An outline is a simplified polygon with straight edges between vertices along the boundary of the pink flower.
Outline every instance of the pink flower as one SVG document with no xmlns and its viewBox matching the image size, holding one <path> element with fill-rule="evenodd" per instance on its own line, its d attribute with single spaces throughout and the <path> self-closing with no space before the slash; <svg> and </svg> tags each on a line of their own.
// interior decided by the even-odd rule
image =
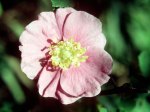
<svg viewBox="0 0 150 112">
<path fill-rule="evenodd" d="M 112 58 L 104 49 L 106 42 L 105 36 L 103 35 L 101 22 L 93 16 L 83 11 L 77 11 L 72 8 L 59 8 L 55 13 L 51 12 L 42 12 L 39 16 L 38 20 L 36 20 L 29 24 L 25 29 L 20 38 L 21 46 L 19 47 L 22 54 L 22 58 L 21 65 L 22 71 L 26 74 L 28 78 L 33 79 L 38 79 L 38 86 L 40 95 L 44 97 L 51 97 L 55 98 L 59 100 L 64 104 L 69 104 L 74 102 L 82 97 L 92 97 L 97 95 L 101 92 L 101 87 L 104 83 L 108 82 L 109 78 L 108 74 L 112 73 L 111 72 L 112 66 Z"/>
</svg>

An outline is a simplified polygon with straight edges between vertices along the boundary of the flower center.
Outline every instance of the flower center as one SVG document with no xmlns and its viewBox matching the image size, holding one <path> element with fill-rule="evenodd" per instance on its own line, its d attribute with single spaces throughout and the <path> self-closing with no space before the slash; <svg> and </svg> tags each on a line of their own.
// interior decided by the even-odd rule
<svg viewBox="0 0 150 112">
<path fill-rule="evenodd" d="M 50 60 L 53 66 L 57 67 L 57 66 L 63 69 L 67 69 L 72 65 L 76 66 L 76 67 L 80 66 L 80 62 L 85 62 L 88 57 L 89 56 L 84 56 L 84 55 L 86 51 L 86 49 L 82 47 L 81 47 L 80 43 L 74 42 L 74 40 L 72 39 L 70 39 L 66 41 L 61 41 L 56 44 L 57 45 L 52 45 L 48 48 L 50 49 L 49 53 L 51 56 Z"/>
</svg>

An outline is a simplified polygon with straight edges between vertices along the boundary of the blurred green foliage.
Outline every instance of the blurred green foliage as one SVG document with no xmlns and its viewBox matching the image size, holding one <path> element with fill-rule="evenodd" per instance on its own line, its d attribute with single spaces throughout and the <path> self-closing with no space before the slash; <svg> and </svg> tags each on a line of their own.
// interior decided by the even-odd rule
<svg viewBox="0 0 150 112">
<path fill-rule="evenodd" d="M 1 77 L 4 82 L 7 86 L 13 96 L 17 103 L 24 103 L 25 101 L 25 96 L 17 80 L 11 70 L 12 69 L 9 69 L 7 65 L 5 63 L 1 63 L 0 67 L 1 69 L 0 74 L 1 72 Z"/>
<path fill-rule="evenodd" d="M 52 10 L 52 4 L 50 0 L 40 0 L 39 3 L 39 8 L 42 12 L 43 9 L 43 11 L 47 11 Z"/>
<path fill-rule="evenodd" d="M 53 9 L 54 8 L 57 8 L 62 7 L 60 8 L 67 7 L 73 7 L 73 1 L 71 0 L 51 0 L 52 4 Z"/>
<path fill-rule="evenodd" d="M 138 60 L 139 58 L 139 63 L 140 69 L 142 73 L 143 76 L 146 77 L 150 77 L 150 52 L 148 51 L 144 51 L 139 55 Z"/>
<path fill-rule="evenodd" d="M 0 17 L 2 15 L 3 11 L 2 5 L 0 1 Z"/>
<path fill-rule="evenodd" d="M 146 97 L 142 96 L 138 98 L 137 98 L 136 102 L 136 106 L 133 108 L 131 112 L 149 112 L 150 108 L 149 110 L 150 106 L 149 102 L 144 98 Z M 129 111 L 128 110 L 128 112 L 129 112 Z"/>
<path fill-rule="evenodd" d="M 107 109 L 99 105 L 97 105 L 98 111 L 101 112 L 108 112 Z"/>
<path fill-rule="evenodd" d="M 114 3 L 110 9 L 106 12 L 105 11 L 104 17 L 105 23 L 103 24 L 104 32 L 108 41 L 107 40 L 108 44 L 108 51 L 112 54 L 114 58 L 125 61 L 127 62 L 128 60 L 129 62 L 130 50 L 128 46 L 128 43 L 125 42 L 123 35 L 121 32 L 121 28 L 120 24 L 121 20 L 120 15 L 121 17 L 121 10 L 122 12 L 120 4 L 116 3 Z M 126 55 L 126 58 L 123 57 Z"/>
<path fill-rule="evenodd" d="M 27 78 L 25 74 L 21 71 L 20 63 L 16 58 L 9 56 L 5 55 L 7 56 L 4 56 L 4 59 L 12 71 L 13 72 L 16 74 L 17 78 L 19 78 L 20 81 L 28 88 L 32 88 L 33 86 L 33 82 Z"/>
<path fill-rule="evenodd" d="M 0 112 L 13 112 L 12 109 L 12 104 L 8 103 L 9 102 L 4 102 L 2 105 L 1 109 L 0 107 Z"/>
<path fill-rule="evenodd" d="M 138 6 L 134 6 L 134 7 L 131 5 L 128 10 L 130 19 L 127 25 L 127 29 L 131 38 L 132 41 L 135 46 L 138 50 L 150 50 L 150 33 L 149 29 L 150 21 L 149 23 L 150 17 L 150 7 L 149 9 L 150 4 L 149 6 L 142 7 Z"/>
<path fill-rule="evenodd" d="M 10 16 L 9 19 L 6 19 L 6 23 L 7 25 L 12 31 L 16 36 L 16 38 L 17 36 L 19 40 L 19 37 L 23 31 L 24 30 L 24 26 L 20 23 L 18 22 L 20 21 L 13 20 Z M 15 25 L 15 29 L 14 27 Z"/>
</svg>

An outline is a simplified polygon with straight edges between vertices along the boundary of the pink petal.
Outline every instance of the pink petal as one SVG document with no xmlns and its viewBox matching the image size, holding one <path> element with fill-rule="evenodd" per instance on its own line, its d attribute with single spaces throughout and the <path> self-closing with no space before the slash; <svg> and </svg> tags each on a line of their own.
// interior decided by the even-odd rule
<svg viewBox="0 0 150 112">
<path fill-rule="evenodd" d="M 87 54 L 89 57 L 86 62 L 83 63 L 79 66 L 81 67 L 73 67 L 68 70 L 62 72 L 64 73 L 61 76 L 60 83 L 62 88 L 65 92 L 69 94 L 77 97 L 78 96 L 91 97 L 96 95 L 100 93 L 101 88 L 100 86 L 101 86 L 109 80 L 109 78 L 108 74 L 110 74 L 112 66 L 112 59 L 108 53 L 101 49 L 95 47 L 93 48 L 89 48 Z"/>
<path fill-rule="evenodd" d="M 58 96 L 59 102 L 60 100 L 62 104 L 69 104 L 73 103 L 82 97 L 72 97 L 68 96 L 62 92 L 58 91 L 57 90 L 57 94 L 59 97 Z"/>
<path fill-rule="evenodd" d="M 57 95 L 59 101 L 61 101 L 61 103 L 65 104 L 69 104 L 73 103 L 79 99 L 83 97 L 90 97 L 95 96 L 100 93 L 101 88 L 100 87 L 98 81 L 96 84 L 98 85 L 98 89 L 94 89 L 96 90 L 92 92 L 91 91 L 83 92 L 85 93 L 78 95 L 80 96 L 74 96 L 69 94 L 63 90 L 61 86 L 58 86 Z"/>
<path fill-rule="evenodd" d="M 104 36 L 101 31 L 102 31 L 102 25 L 100 21 L 100 20 L 93 16 L 85 12 L 81 11 L 77 11 L 72 13 L 67 17 L 64 27 L 64 40 L 66 40 L 70 38 L 74 38 L 75 41 L 80 42 L 82 46 L 86 47 L 91 46 L 96 46 L 100 48 L 104 48 L 105 44 L 106 44 L 106 40 Z"/>
<path fill-rule="evenodd" d="M 97 48 L 98 47 L 89 47 L 87 50 L 86 54 L 84 54 L 88 56 L 87 63 L 92 64 L 94 64 L 97 68 L 98 69 L 105 74 L 110 74 L 112 70 L 112 62 L 113 62 L 112 58 L 105 50 Z"/>
<path fill-rule="evenodd" d="M 21 65 L 22 71 L 29 77 L 27 78 L 33 79 L 35 78 L 38 73 L 39 73 L 42 68 L 39 62 L 39 59 L 43 58 L 45 55 L 45 53 L 40 51 L 38 47 L 33 45 L 23 45 L 25 46 L 20 46 L 20 50 L 22 51 L 22 55 L 20 56 L 22 56 Z M 32 49 L 32 50 L 29 49 L 33 48 Z"/>
<path fill-rule="evenodd" d="M 43 70 L 44 71 L 42 71 L 38 81 L 39 92 L 41 96 L 48 97 L 53 97 L 57 99 L 56 93 L 58 84 L 59 83 L 60 75 L 60 70 L 52 72 L 53 71 L 47 71 L 45 67 Z"/>
<path fill-rule="evenodd" d="M 59 8 L 56 12 L 56 17 L 58 25 L 61 35 L 62 35 L 63 26 L 65 22 L 65 20 L 68 14 L 69 14 L 76 11 L 75 9 L 71 8 Z"/>
<path fill-rule="evenodd" d="M 58 28 L 57 29 L 56 20 L 54 14 L 55 13 L 50 12 L 48 13 L 41 13 L 39 20 L 34 21 L 27 26 L 25 30 L 20 37 L 21 46 L 19 46 L 20 51 L 22 52 L 21 56 L 22 56 L 21 66 L 22 70 L 30 79 L 34 79 L 39 72 L 42 68 L 39 61 L 40 59 L 45 57 L 45 53 L 49 50 L 47 49 L 46 49 L 42 51 L 45 47 L 49 47 L 50 45 L 51 44 L 46 41 L 50 39 L 53 41 L 58 41 L 59 34 L 56 34 L 59 32 L 56 32 Z M 51 18 L 48 23 L 46 20 L 46 18 Z M 46 17 L 47 14 L 49 16 L 47 17 Z"/>
<path fill-rule="evenodd" d="M 40 12 L 39 19 L 40 20 L 41 20 L 44 27 L 43 28 L 43 33 L 48 37 L 51 39 L 55 42 L 58 42 L 56 41 L 59 40 L 61 40 L 61 37 L 59 29 L 57 22 L 57 18 L 56 18 L 54 13 L 52 12 L 42 12 L 41 14 Z M 54 40 L 52 39 L 55 39 L 56 37 L 57 39 L 58 40 Z"/>
</svg>

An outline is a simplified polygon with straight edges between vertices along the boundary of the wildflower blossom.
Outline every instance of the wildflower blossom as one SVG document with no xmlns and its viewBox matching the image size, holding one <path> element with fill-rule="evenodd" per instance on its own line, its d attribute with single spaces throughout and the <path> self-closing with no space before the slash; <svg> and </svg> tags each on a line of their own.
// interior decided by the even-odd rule
<svg viewBox="0 0 150 112">
<path fill-rule="evenodd" d="M 104 83 L 108 82 L 109 78 L 108 74 L 110 74 L 112 67 L 112 58 L 104 49 L 106 42 L 106 40 L 102 32 L 102 26 L 100 21 L 95 17 L 83 11 L 77 11 L 72 8 L 60 8 L 55 12 L 43 12 L 39 15 L 38 19 L 29 24 L 25 29 L 25 30 L 20 37 L 21 46 L 19 47 L 22 54 L 21 66 L 22 70 L 27 76 L 28 78 L 33 79 L 38 78 L 38 83 L 39 93 L 44 97 L 51 97 L 55 98 L 59 100 L 64 104 L 69 104 L 74 102 L 82 97 L 92 97 L 97 95 L 101 92 L 101 87 Z"/>
</svg>

